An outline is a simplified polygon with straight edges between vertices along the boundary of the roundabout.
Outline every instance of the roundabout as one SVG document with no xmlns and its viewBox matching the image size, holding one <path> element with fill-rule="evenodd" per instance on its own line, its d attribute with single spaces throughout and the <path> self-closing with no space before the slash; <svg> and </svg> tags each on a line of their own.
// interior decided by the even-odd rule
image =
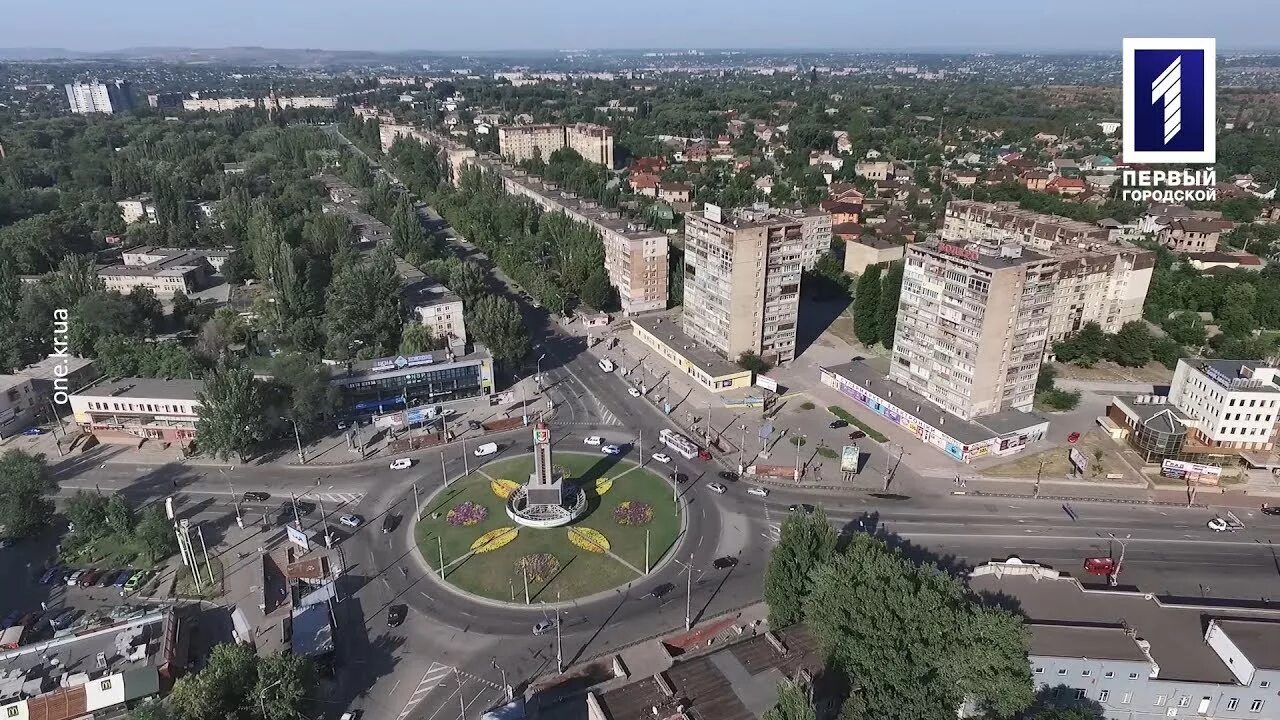
<svg viewBox="0 0 1280 720">
<path fill-rule="evenodd" d="M 616 456 L 577 452 L 558 452 L 552 460 L 548 437 L 535 431 L 535 452 L 488 464 L 442 489 L 422 504 L 422 517 L 414 529 L 414 538 L 421 555 L 438 578 L 443 564 L 443 582 L 458 590 L 490 600 L 521 605 L 574 600 L 622 586 L 645 577 L 675 545 L 681 529 L 680 509 L 673 496 L 672 485 L 657 474 Z"/>
</svg>

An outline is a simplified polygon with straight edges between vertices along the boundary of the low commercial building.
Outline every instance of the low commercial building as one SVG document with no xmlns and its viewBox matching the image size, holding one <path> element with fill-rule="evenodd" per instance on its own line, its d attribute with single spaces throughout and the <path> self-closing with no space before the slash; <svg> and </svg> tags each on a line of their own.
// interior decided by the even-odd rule
<svg viewBox="0 0 1280 720">
<path fill-rule="evenodd" d="M 726 359 L 712 349 L 689 338 L 681 329 L 679 324 L 668 318 L 652 316 L 632 319 L 632 330 L 635 337 L 705 389 L 714 393 L 721 393 L 731 390 L 751 387 L 753 379 L 752 371 L 744 369 Z"/>
<path fill-rule="evenodd" d="M 234 250 L 230 248 L 218 248 L 214 249 L 202 248 L 185 249 L 150 246 L 140 246 L 125 250 L 122 254 L 122 259 L 125 266 L 134 267 L 142 267 L 159 263 L 181 256 L 199 256 L 204 258 L 215 272 L 219 272 Z"/>
<path fill-rule="evenodd" d="M 349 416 L 380 414 L 419 405 L 439 405 L 458 400 L 492 394 L 494 390 L 493 358 L 485 348 L 477 347 L 471 354 L 459 356 L 447 351 L 352 362 L 331 366 L 330 384 L 338 389 L 341 397 L 343 414 Z"/>
<path fill-rule="evenodd" d="M 131 442 L 149 439 L 185 445 L 195 438 L 195 427 L 201 405 L 197 398 L 203 387 L 203 381 L 175 379 L 124 378 L 88 387 L 74 393 L 69 397 L 74 420 L 85 432 L 93 434 L 102 442 Z"/>
<path fill-rule="evenodd" d="M 1031 640 L 1028 659 L 1037 692 L 1065 686 L 1058 696 L 1063 700 L 1096 703 L 1105 717 L 1113 719 L 1196 717 L 1220 719 L 1276 717 L 1280 676 L 1280 611 L 1215 599 L 1209 604 L 1181 597 L 1171 604 L 1150 593 L 1085 588 L 1078 580 L 1057 571 L 1016 559 L 979 566 L 969 580 L 972 591 L 1010 598 L 1026 618 Z"/>
<path fill-rule="evenodd" d="M 30 379 L 39 404 L 43 407 L 52 401 L 67 402 L 58 393 L 70 395 L 101 377 L 101 372 L 93 359 L 70 356 L 66 357 L 51 356 L 14 373 Z"/>
<path fill-rule="evenodd" d="M 98 274 L 108 289 L 127 294 L 137 287 L 148 287 L 159 297 L 170 297 L 179 292 L 190 294 L 209 287 L 214 270 L 211 264 L 202 251 L 186 250 L 164 255 L 161 259 L 141 265 L 123 265 L 100 268 Z"/>
<path fill-rule="evenodd" d="M 1107 408 L 1105 421 L 1113 425 L 1118 436 L 1125 438 L 1147 463 L 1161 463 L 1164 459 L 1180 459 L 1191 420 L 1182 410 L 1168 403 L 1168 397 L 1157 395 L 1117 395 Z"/>
<path fill-rule="evenodd" d="M 903 259 L 906 246 L 876 237 L 869 233 L 862 233 L 858 237 L 845 239 L 845 249 L 844 272 L 860 276 L 872 265 L 886 265 Z"/>
<path fill-rule="evenodd" d="M 910 433 L 923 442 L 938 448 L 957 460 L 965 463 L 988 456 L 1004 456 L 1016 453 L 1048 434 L 1049 421 L 1037 415 L 1014 409 L 1007 409 L 967 420 L 939 408 L 924 397 L 880 375 L 864 363 L 857 361 L 820 369 L 820 382 Z"/>
<path fill-rule="evenodd" d="M 150 194 L 144 194 L 116 202 L 121 214 L 122 220 L 127 224 L 145 221 L 154 223 L 156 219 L 156 206 Z"/>
<path fill-rule="evenodd" d="M 48 409 L 44 407 L 39 394 L 35 391 L 31 378 L 21 375 L 0 375 L 0 438 L 7 438 L 21 432 L 30 426 L 39 414 L 47 414 Z"/>
</svg>

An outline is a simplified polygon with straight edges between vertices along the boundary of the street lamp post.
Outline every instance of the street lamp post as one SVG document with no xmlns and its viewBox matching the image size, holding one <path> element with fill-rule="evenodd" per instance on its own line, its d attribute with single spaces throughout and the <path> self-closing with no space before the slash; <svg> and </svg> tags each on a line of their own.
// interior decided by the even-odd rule
<svg viewBox="0 0 1280 720">
<path fill-rule="evenodd" d="M 545 352 L 537 359 L 537 372 L 536 379 L 538 387 L 538 391 L 542 392 L 543 388 L 542 379 L 541 363 L 546 356 Z"/>
<path fill-rule="evenodd" d="M 796 448 L 794 478 L 798 484 L 800 480 L 800 451 L 801 445 L 805 443 L 807 439 L 807 435 L 803 434 L 793 435 L 792 441 Z"/>
<path fill-rule="evenodd" d="M 300 435 L 297 423 L 295 419 L 280 416 L 280 419 L 288 421 L 292 423 L 295 434 L 295 439 L 297 447 L 297 452 L 301 465 L 306 463 L 304 452 L 300 440 Z"/>
<path fill-rule="evenodd" d="M 745 438 L 747 425 L 744 423 L 740 425 L 741 437 L 739 449 L 739 453 L 738 472 L 740 476 L 745 472 Z"/>
<path fill-rule="evenodd" d="M 1123 539 L 1118 537 L 1113 533 L 1109 533 L 1110 537 L 1121 545 L 1121 552 L 1120 557 L 1112 573 L 1108 578 L 1109 584 L 1114 587 L 1118 585 L 1118 577 L 1122 569 L 1125 556 L 1125 552 L 1127 547 L 1127 541 L 1131 536 L 1131 534 L 1126 534 Z"/>
<path fill-rule="evenodd" d="M 237 526 L 242 529 L 244 528 L 244 524 L 241 512 L 239 497 L 236 494 L 231 478 L 226 476 L 225 470 L 219 469 L 220 474 L 227 480 L 234 504 L 235 505 Z"/>
</svg>

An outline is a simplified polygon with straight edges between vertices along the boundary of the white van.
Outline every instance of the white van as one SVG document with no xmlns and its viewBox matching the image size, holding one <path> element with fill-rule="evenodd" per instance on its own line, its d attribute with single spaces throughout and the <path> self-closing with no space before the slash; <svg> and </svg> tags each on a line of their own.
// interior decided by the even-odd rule
<svg viewBox="0 0 1280 720">
<path fill-rule="evenodd" d="M 498 444 L 491 442 L 485 443 L 479 446 L 475 449 L 474 454 L 477 457 L 481 457 L 496 454 L 498 451 Z"/>
<path fill-rule="evenodd" d="M 614 364 L 611 360 L 607 358 L 602 358 L 598 364 L 602 371 L 607 372 L 611 372 L 615 369 Z"/>
</svg>

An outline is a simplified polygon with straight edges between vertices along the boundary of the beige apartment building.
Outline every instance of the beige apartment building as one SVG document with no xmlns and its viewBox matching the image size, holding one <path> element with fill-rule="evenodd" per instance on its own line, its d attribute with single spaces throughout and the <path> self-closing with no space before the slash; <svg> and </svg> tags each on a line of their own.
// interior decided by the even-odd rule
<svg viewBox="0 0 1280 720">
<path fill-rule="evenodd" d="M 588 161 L 614 168 L 614 133 L 608 126 L 586 123 L 572 125 L 529 125 L 503 126 L 498 128 L 500 155 L 509 162 L 517 163 L 532 159 L 536 153 L 545 161 L 557 150 L 566 147 L 571 148 Z"/>
<path fill-rule="evenodd" d="M 932 239 L 906 247 L 903 282 L 889 378 L 965 421 L 1007 410 L 1031 411 L 1036 381 L 1047 339 L 1058 261 L 1012 243 L 994 249 L 974 244 L 956 244 Z"/>
<path fill-rule="evenodd" d="M 99 268 L 98 275 L 103 281 L 107 290 L 112 290 L 127 294 L 137 287 L 150 288 L 158 297 L 167 298 L 179 292 L 189 295 L 210 286 L 213 268 L 202 252 L 192 250 L 165 255 L 162 259 L 142 265 L 122 265 Z"/>
<path fill-rule="evenodd" d="M 941 240 L 952 243 L 972 242 L 991 250 L 1013 243 L 1060 260 L 1051 315 L 1048 352 L 1052 343 L 1092 322 L 1098 323 L 1105 332 L 1116 333 L 1124 323 L 1141 318 L 1155 263 L 1155 253 L 1113 243 L 1106 229 L 1092 224 L 1020 209 L 1015 203 L 987 203 L 971 201 L 952 201 L 947 206 Z"/>
<path fill-rule="evenodd" d="M 200 111 L 221 112 L 230 111 L 242 108 L 252 108 L 257 107 L 257 100 L 253 98 L 205 98 L 203 99 L 183 99 L 182 104 L 183 109 L 187 111 Z"/>
<path fill-rule="evenodd" d="M 666 309 L 668 294 L 668 239 L 667 234 L 623 218 L 619 212 L 601 206 L 596 202 L 559 189 L 554 183 L 546 182 L 519 169 L 501 163 L 476 160 L 480 167 L 499 174 L 508 193 L 528 198 L 548 212 L 563 212 L 572 219 L 591 226 L 601 234 L 605 257 L 605 267 L 612 285 L 618 290 L 623 313 L 627 315 Z"/>
<path fill-rule="evenodd" d="M 800 218 L 783 214 L 745 210 L 726 211 L 708 204 L 702 212 L 686 215 L 686 229 L 683 331 L 689 337 L 712 348 L 731 361 L 747 350 L 774 364 L 793 361 L 796 351 L 796 333 L 806 223 Z"/>
</svg>

